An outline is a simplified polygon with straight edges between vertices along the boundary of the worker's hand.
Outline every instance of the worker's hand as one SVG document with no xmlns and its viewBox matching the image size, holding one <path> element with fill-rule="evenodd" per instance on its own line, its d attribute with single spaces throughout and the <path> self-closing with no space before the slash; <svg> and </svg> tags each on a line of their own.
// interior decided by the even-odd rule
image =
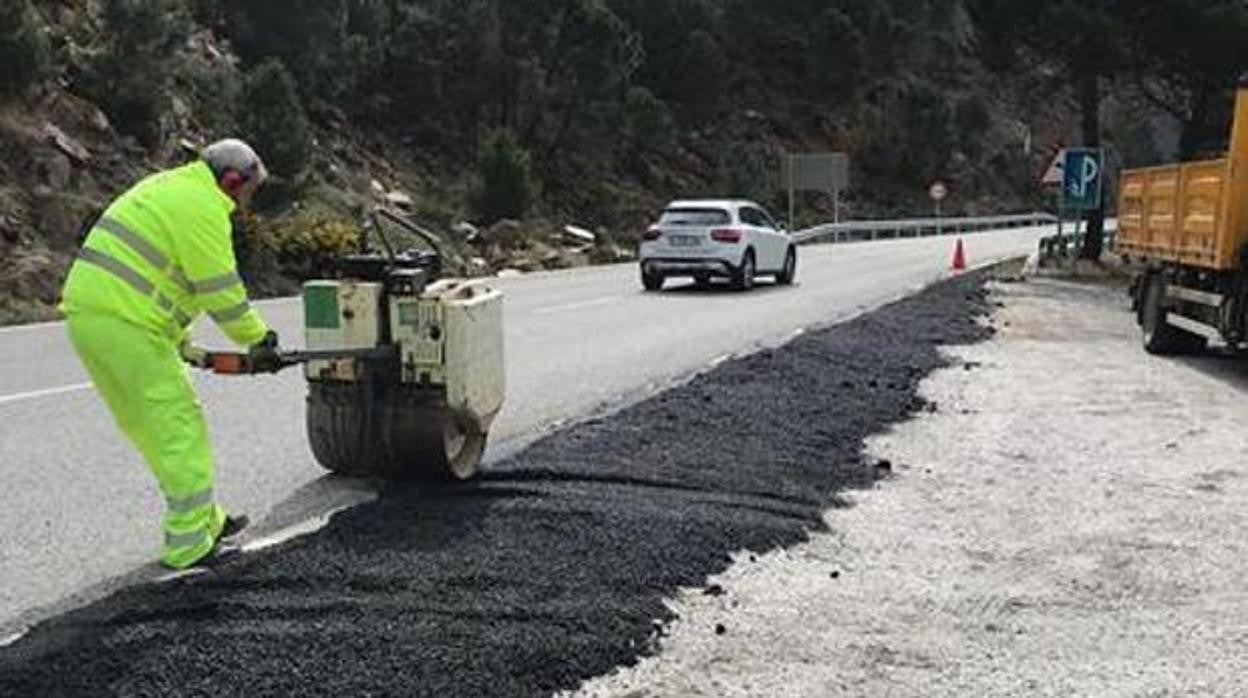
<svg viewBox="0 0 1248 698">
<path fill-rule="evenodd" d="M 179 346 L 179 352 L 182 359 L 188 364 L 193 367 L 203 369 L 211 368 L 212 364 L 212 359 L 210 354 L 206 350 L 193 346 L 189 340 L 184 340 Z"/>
<path fill-rule="evenodd" d="M 275 373 L 283 367 L 279 351 L 279 336 L 271 329 L 262 340 L 250 348 L 248 354 L 248 362 L 253 373 Z"/>
</svg>

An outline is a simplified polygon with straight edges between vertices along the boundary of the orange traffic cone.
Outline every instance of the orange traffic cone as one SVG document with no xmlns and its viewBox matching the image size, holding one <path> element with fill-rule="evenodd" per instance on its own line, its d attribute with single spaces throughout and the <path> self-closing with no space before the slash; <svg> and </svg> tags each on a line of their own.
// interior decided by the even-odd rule
<svg viewBox="0 0 1248 698">
<path fill-rule="evenodd" d="M 951 270 L 955 272 L 964 272 L 967 268 L 967 264 L 963 241 L 960 236 L 957 240 L 952 263 Z"/>
</svg>

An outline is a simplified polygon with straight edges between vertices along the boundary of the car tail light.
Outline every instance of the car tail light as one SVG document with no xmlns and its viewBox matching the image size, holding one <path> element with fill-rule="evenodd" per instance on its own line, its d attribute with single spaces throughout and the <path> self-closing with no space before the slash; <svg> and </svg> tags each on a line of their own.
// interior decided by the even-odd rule
<svg viewBox="0 0 1248 698">
<path fill-rule="evenodd" d="M 740 242 L 744 236 L 744 231 L 737 229 L 716 229 L 711 232 L 711 237 L 713 241 L 724 243 L 730 243 L 735 244 Z"/>
<path fill-rule="evenodd" d="M 662 230 L 657 227 L 653 226 L 648 228 L 643 235 L 643 240 L 649 241 L 658 240 L 662 235 Z"/>
</svg>

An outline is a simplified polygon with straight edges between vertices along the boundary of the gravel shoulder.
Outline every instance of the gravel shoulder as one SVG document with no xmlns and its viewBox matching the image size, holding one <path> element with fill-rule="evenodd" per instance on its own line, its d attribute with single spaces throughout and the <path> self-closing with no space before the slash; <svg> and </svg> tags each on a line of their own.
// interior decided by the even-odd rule
<svg viewBox="0 0 1248 698">
<path fill-rule="evenodd" d="M 738 554 L 733 565 L 703 588 L 687 589 L 669 606 L 676 617 L 655 657 L 582 686 L 579 696 L 1069 696 L 1248 696 L 1248 558 L 1244 557 L 1248 529 L 1248 361 L 1229 357 L 1162 359 L 1144 354 L 1122 289 L 1048 279 L 993 287 L 997 333 L 992 341 L 948 350 L 958 365 L 928 377 L 920 394 L 940 407 L 870 440 L 870 452 L 895 464 L 895 477 L 846 497 L 853 505 L 824 513 L 827 530 L 801 545 L 758 556 Z"/>
</svg>

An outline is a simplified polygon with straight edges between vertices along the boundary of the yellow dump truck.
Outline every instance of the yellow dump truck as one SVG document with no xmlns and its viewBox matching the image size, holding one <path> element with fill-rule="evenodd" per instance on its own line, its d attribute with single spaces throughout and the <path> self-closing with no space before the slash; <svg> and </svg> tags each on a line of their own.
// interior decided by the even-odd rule
<svg viewBox="0 0 1248 698">
<path fill-rule="evenodd" d="M 1236 96 L 1234 119 L 1228 155 L 1223 159 L 1128 170 L 1122 173 L 1119 184 L 1117 250 L 1130 261 L 1139 263 L 1141 270 L 1133 286 L 1133 297 L 1146 351 L 1156 354 L 1198 353 L 1213 339 L 1236 348 L 1245 341 L 1248 318 L 1248 74 L 1240 82 Z"/>
</svg>

